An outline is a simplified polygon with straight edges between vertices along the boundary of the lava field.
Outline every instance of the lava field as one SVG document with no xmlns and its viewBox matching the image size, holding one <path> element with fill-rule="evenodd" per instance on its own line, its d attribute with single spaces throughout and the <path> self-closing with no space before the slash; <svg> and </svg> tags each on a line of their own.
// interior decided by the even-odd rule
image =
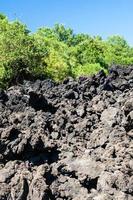
<svg viewBox="0 0 133 200">
<path fill-rule="evenodd" d="M 107 76 L 102 70 L 98 74 L 91 77 L 81 77 L 77 80 L 69 78 L 60 84 L 55 83 L 50 80 L 25 81 L 21 84 L 13 86 L 5 91 L 0 88 L 0 200 L 133 200 L 133 104 L 133 67 L 124 68 L 117 66 L 111 69 Z"/>
</svg>

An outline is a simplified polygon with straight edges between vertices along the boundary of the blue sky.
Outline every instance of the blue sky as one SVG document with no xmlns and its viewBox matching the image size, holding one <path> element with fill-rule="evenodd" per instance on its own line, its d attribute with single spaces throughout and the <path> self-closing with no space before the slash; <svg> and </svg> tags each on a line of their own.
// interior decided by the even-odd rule
<svg viewBox="0 0 133 200">
<path fill-rule="evenodd" d="M 11 20 L 16 18 L 20 20 L 27 25 L 30 30 L 34 31 L 38 28 L 43 26 L 47 26 L 51 27 L 56 23 L 61 23 L 73 29 L 75 33 L 82 33 L 80 32 L 87 33 L 93 35 L 99 35 L 105 38 L 111 35 L 121 35 L 125 37 L 129 43 L 133 46 L 133 0 L 0 0 L 0 11 L 8 16 Z"/>
</svg>

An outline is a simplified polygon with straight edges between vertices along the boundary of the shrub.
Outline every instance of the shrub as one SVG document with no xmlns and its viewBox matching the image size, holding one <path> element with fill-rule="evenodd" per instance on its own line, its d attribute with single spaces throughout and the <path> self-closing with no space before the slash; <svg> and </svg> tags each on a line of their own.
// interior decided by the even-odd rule
<svg viewBox="0 0 133 200">
<path fill-rule="evenodd" d="M 102 70 L 106 71 L 104 72 L 107 73 L 107 70 L 102 67 L 101 67 L 99 63 L 94 63 L 96 64 L 88 64 L 81 66 L 83 65 L 76 66 L 78 67 L 73 68 L 73 73 L 74 77 L 78 77 L 83 76 L 93 75 L 97 73 L 101 70 Z"/>
<path fill-rule="evenodd" d="M 36 44 L 33 37 L 29 35 L 29 31 L 27 30 L 26 26 L 17 21 L 13 22 L 12 23 L 7 20 L 7 18 L 1 19 L 0 17 L 0 62 L 1 74 L 0 78 L 5 82 L 9 82 L 13 80 L 18 80 L 16 79 L 22 78 L 23 75 L 27 74 L 31 74 L 35 71 L 37 71 L 36 69 L 39 65 L 41 60 L 41 56 L 37 50 Z"/>
</svg>

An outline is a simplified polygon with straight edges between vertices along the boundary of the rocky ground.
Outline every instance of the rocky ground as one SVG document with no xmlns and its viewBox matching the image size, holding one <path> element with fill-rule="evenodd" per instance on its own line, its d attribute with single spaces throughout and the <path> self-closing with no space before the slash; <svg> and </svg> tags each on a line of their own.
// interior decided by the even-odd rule
<svg viewBox="0 0 133 200">
<path fill-rule="evenodd" d="M 119 67 L 110 69 L 110 74 L 106 77 L 104 73 L 102 72 L 90 78 L 81 77 L 77 82 L 70 78 L 66 80 L 61 84 L 56 84 L 49 80 L 42 81 L 38 80 L 35 82 L 25 81 L 23 85 L 13 86 L 6 91 L 0 90 L 0 200 L 133 200 L 133 99 L 133 66 L 125 69 Z"/>
</svg>

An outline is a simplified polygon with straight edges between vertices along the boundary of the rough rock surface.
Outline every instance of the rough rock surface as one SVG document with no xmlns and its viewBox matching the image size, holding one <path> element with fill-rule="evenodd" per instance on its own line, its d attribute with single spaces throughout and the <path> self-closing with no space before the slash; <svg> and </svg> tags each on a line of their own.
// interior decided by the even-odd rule
<svg viewBox="0 0 133 200">
<path fill-rule="evenodd" d="M 0 90 L 0 200 L 74 200 L 133 200 L 133 104 L 133 67 L 129 67 L 125 69 L 118 67 L 110 69 L 110 73 L 107 77 L 102 71 L 98 74 L 92 77 L 87 78 L 83 77 L 76 81 L 71 78 L 67 79 L 61 84 L 56 84 L 49 80 L 32 82 L 26 81 L 21 85 L 13 86 L 6 91 Z"/>
</svg>

